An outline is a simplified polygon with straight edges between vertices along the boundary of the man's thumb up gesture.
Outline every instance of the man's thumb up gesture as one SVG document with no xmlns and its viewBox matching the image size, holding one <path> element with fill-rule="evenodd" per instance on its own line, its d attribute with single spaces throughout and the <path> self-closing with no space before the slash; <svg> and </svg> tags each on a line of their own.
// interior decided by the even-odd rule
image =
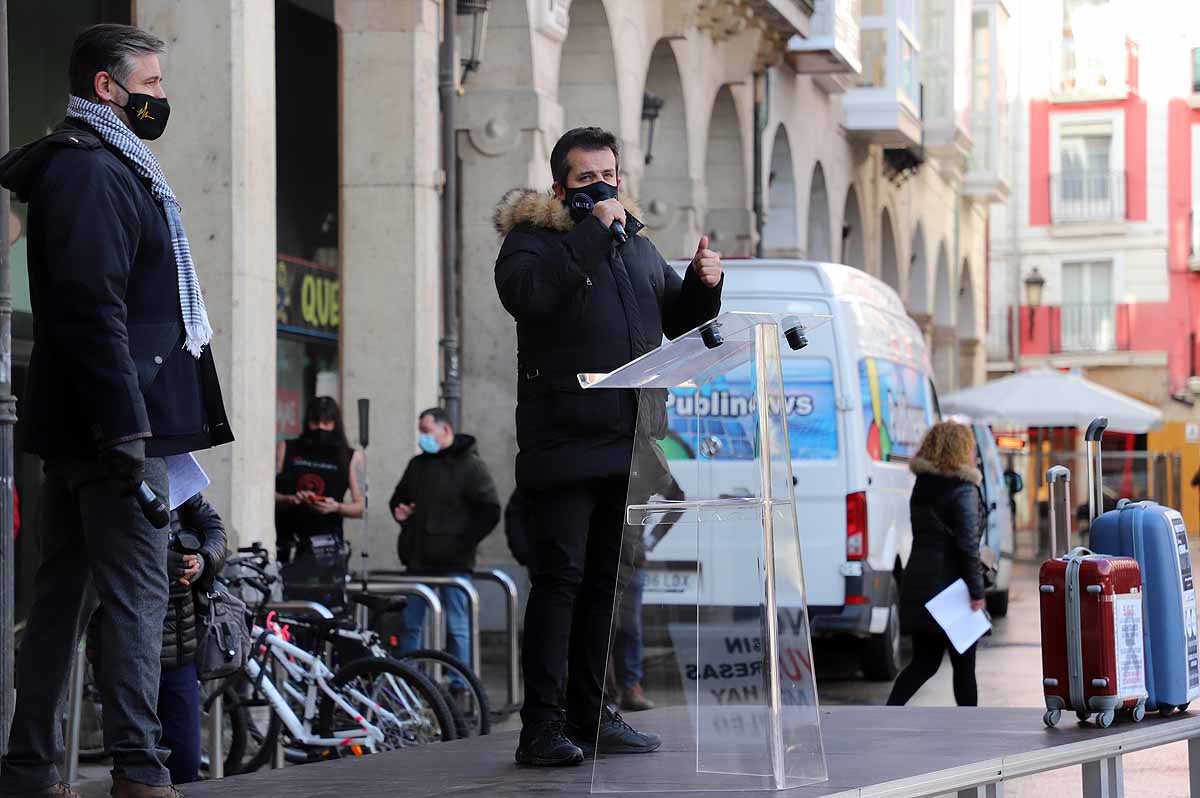
<svg viewBox="0 0 1200 798">
<path fill-rule="evenodd" d="M 723 274 L 720 254 L 709 249 L 709 236 L 702 236 L 691 264 L 703 284 L 711 288 L 717 286 L 720 282 Z"/>
</svg>

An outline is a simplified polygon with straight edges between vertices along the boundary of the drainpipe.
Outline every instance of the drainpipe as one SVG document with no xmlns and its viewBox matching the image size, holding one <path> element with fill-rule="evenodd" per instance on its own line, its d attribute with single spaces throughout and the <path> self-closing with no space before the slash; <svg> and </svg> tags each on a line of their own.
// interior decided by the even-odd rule
<svg viewBox="0 0 1200 798">
<path fill-rule="evenodd" d="M 755 257 L 764 258 L 763 232 L 765 225 L 765 204 L 763 195 L 764 187 L 763 173 L 764 159 L 763 135 L 767 120 L 766 95 L 768 88 L 767 78 L 768 72 L 753 74 L 754 99 L 753 118 L 754 139 L 753 144 L 753 209 L 755 216 L 756 235 Z"/>
<path fill-rule="evenodd" d="M 0 753 L 6 752 L 9 727 L 13 710 L 12 697 L 14 693 L 14 607 L 15 603 L 13 517 L 14 474 L 13 429 L 16 419 L 16 400 L 11 394 L 11 315 L 12 311 L 11 268 L 9 254 L 9 191 L 0 191 Z M 0 154 L 9 150 L 9 96 L 7 0 L 0 0 Z"/>
<path fill-rule="evenodd" d="M 449 416 L 454 429 L 459 431 L 461 392 L 458 301 L 458 180 L 456 134 L 456 106 L 457 96 L 455 52 L 457 3 L 443 0 L 443 37 L 439 57 L 439 90 L 441 101 L 441 145 L 444 177 L 441 214 L 442 238 L 442 294 L 443 316 L 441 404 Z"/>
</svg>

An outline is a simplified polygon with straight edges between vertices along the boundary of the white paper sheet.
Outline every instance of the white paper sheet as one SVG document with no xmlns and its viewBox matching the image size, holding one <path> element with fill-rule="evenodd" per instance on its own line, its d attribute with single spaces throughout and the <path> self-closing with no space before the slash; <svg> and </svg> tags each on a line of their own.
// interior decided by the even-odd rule
<svg viewBox="0 0 1200 798">
<path fill-rule="evenodd" d="M 946 633 L 956 650 L 961 654 L 977 641 L 991 628 L 991 624 L 983 610 L 972 611 L 970 605 L 970 597 L 968 589 L 964 581 L 959 579 L 928 602 L 925 607 Z"/>
<path fill-rule="evenodd" d="M 203 469 L 191 453 L 169 456 L 165 458 L 168 472 L 170 503 L 169 509 L 173 511 L 185 502 L 209 486 L 210 481 Z"/>
</svg>

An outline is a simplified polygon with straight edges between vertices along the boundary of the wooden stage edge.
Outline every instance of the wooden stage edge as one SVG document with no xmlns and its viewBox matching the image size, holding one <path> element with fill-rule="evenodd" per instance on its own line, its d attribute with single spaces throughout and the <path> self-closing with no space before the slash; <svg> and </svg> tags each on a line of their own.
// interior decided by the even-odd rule
<svg viewBox="0 0 1200 798">
<path fill-rule="evenodd" d="M 786 795 L 798 798 L 846 798 L 885 794 L 894 798 L 936 796 L 1003 780 L 1105 759 L 1182 740 L 1200 739 L 1200 716 L 1189 713 L 1135 724 L 1123 719 L 1107 730 L 1075 724 L 1073 716 L 1065 716 L 1057 729 L 1046 729 L 1041 722 L 1043 709 L 838 707 L 821 709 L 822 731 L 830 780 L 819 785 L 788 790 Z M 511 732 L 377 755 L 267 771 L 186 786 L 186 798 L 421 798 L 437 796 L 540 796 L 548 798 L 589 795 L 593 771 L 590 760 L 580 767 L 559 769 L 520 768 L 512 762 L 518 736 Z M 650 787 L 663 774 L 694 760 L 694 755 L 664 736 L 663 750 L 649 755 L 624 757 L 635 782 Z M 691 732 L 684 713 L 661 710 L 630 717 L 639 727 L 676 728 L 676 740 L 687 740 Z M 649 793 L 644 791 L 607 794 L 616 795 L 697 796 L 697 792 L 659 791 Z M 741 795 L 779 795 L 769 791 L 750 791 Z"/>
</svg>

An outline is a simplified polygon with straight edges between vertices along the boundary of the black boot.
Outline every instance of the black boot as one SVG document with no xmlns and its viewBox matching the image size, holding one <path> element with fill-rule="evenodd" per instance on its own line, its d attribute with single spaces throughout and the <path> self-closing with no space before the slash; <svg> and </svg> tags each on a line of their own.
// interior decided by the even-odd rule
<svg viewBox="0 0 1200 798">
<path fill-rule="evenodd" d="M 564 734 L 565 721 L 557 719 L 526 724 L 522 729 L 515 757 L 516 762 L 522 765 L 546 767 L 580 765 L 584 759 L 584 752 Z"/>
<path fill-rule="evenodd" d="M 592 730 L 596 727 L 568 724 L 567 735 L 587 756 L 592 756 L 596 749 L 596 737 L 598 736 L 600 754 L 635 754 L 650 753 L 657 750 L 662 744 L 661 737 L 651 732 L 639 732 L 626 723 L 613 707 L 606 706 L 600 719 L 598 735 Z"/>
</svg>

